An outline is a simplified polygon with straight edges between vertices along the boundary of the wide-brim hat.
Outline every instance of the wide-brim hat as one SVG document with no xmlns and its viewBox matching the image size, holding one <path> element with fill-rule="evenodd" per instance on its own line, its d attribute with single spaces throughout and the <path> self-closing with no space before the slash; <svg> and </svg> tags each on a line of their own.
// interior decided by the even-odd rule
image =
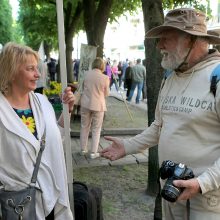
<svg viewBox="0 0 220 220">
<path fill-rule="evenodd" d="M 203 12 L 190 8 L 179 8 L 181 9 L 176 9 L 169 11 L 165 17 L 164 22 L 163 24 L 150 30 L 146 33 L 146 38 L 160 38 L 163 31 L 164 32 L 174 29 L 182 31 L 191 35 L 197 36 L 204 37 L 208 40 L 210 44 L 220 44 L 220 38 L 218 34 L 218 36 L 214 33 L 207 31 L 207 20 L 206 16 Z"/>
</svg>

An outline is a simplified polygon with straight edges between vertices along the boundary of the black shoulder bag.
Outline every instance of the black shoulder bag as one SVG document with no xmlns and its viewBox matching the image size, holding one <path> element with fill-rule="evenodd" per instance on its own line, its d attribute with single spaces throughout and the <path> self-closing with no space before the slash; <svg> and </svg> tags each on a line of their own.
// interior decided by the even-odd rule
<svg viewBox="0 0 220 220">
<path fill-rule="evenodd" d="M 41 159 L 42 153 L 44 151 L 45 145 L 45 131 L 44 129 L 44 133 L 41 139 L 40 144 L 41 147 L 37 157 L 36 163 L 34 169 L 31 180 L 31 184 L 26 188 L 19 191 L 6 191 L 5 189 L 1 189 L 0 192 L 0 201 L 2 216 L 2 220 L 36 220 L 36 205 L 35 207 L 36 201 L 35 199 L 36 195 L 36 189 L 35 184 L 36 186 L 37 176 Z"/>
</svg>

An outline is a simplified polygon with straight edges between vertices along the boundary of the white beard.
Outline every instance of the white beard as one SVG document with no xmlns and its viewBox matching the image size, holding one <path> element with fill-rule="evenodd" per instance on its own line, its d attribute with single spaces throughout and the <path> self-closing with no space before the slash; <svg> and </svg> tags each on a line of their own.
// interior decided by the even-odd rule
<svg viewBox="0 0 220 220">
<path fill-rule="evenodd" d="M 186 57 L 189 51 L 189 48 L 182 48 L 181 40 L 180 40 L 175 50 L 171 51 L 163 50 L 161 50 L 161 52 L 163 56 L 162 60 L 161 65 L 164 69 L 173 70 L 177 69 L 185 60 Z"/>
<path fill-rule="evenodd" d="M 162 60 L 161 65 L 164 69 L 173 70 L 177 69 L 180 65 L 180 64 L 184 62 L 186 55 L 187 57 L 188 50 L 187 50 L 181 54 L 177 54 L 176 52 L 166 52 L 164 53 L 163 51 L 163 56 Z"/>
</svg>

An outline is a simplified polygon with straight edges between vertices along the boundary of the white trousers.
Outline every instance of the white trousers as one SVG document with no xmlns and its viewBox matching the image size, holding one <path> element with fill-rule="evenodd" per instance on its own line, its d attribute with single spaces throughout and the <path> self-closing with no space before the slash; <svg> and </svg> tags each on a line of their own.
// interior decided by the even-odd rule
<svg viewBox="0 0 220 220">
<path fill-rule="evenodd" d="M 92 139 L 91 150 L 91 152 L 97 153 L 99 144 L 100 139 L 100 135 L 103 121 L 104 114 L 104 110 L 103 112 L 97 111 L 93 111 L 86 108 L 81 107 L 81 124 L 80 137 L 80 141 L 81 149 L 87 151 L 88 149 L 88 140 L 90 129 L 91 126 Z"/>
</svg>

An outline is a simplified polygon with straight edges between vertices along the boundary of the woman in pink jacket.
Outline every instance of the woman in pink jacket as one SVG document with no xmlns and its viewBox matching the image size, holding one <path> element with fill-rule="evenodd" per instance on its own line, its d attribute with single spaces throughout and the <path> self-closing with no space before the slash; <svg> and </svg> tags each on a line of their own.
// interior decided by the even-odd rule
<svg viewBox="0 0 220 220">
<path fill-rule="evenodd" d="M 105 64 L 102 58 L 96 58 L 93 62 L 92 66 L 92 70 L 85 73 L 85 78 L 83 84 L 83 90 L 81 98 L 81 127 L 80 136 L 81 154 L 84 155 L 88 153 L 88 139 L 90 128 L 91 126 L 92 139 L 90 155 L 89 155 L 91 159 L 95 159 L 95 158 L 99 157 L 98 148 L 100 137 L 101 129 L 103 121 L 104 113 L 107 109 L 105 99 L 109 94 L 109 78 L 103 73 L 105 69 Z"/>
</svg>

